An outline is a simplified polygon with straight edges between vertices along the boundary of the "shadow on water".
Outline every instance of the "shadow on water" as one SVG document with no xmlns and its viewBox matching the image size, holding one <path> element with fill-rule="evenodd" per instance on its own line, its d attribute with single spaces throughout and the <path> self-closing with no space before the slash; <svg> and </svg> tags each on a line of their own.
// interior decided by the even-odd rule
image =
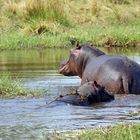
<svg viewBox="0 0 140 140">
<path fill-rule="evenodd" d="M 46 105 L 46 101 L 48 103 L 61 94 L 65 94 L 71 91 L 71 87 L 80 85 L 80 79 L 77 77 L 66 77 L 61 75 L 57 73 L 57 71 L 60 61 L 67 58 L 69 51 L 64 49 L 46 49 L 48 50 L 36 51 L 38 50 L 30 51 L 32 50 L 20 51 L 6 51 L 0 53 L 0 66 L 1 76 L 5 76 L 6 74 L 2 72 L 10 72 L 12 77 L 17 77 L 23 81 L 23 86 L 31 88 L 45 88 L 49 90 L 45 98 L 25 98 L 5 99 L 0 99 L 0 138 L 13 139 L 41 138 L 44 132 L 49 131 L 60 130 L 72 130 L 86 128 L 93 128 L 99 126 L 106 126 L 114 123 L 125 122 L 140 122 L 140 114 L 134 115 L 128 115 L 133 112 L 137 112 L 140 108 L 140 95 L 122 95 L 116 96 L 115 100 L 107 103 L 97 104 L 91 107 L 87 107 L 73 106 L 68 104 L 51 102 L 53 103 Z M 132 49 L 122 50 L 120 52 L 118 48 L 110 49 L 103 49 L 104 51 L 109 53 L 126 55 L 135 61 L 140 62 L 140 51 Z"/>
</svg>

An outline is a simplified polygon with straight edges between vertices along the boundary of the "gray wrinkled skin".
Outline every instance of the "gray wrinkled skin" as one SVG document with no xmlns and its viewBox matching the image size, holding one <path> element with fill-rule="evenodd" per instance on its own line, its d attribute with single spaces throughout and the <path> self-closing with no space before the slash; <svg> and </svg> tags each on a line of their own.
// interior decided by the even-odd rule
<svg viewBox="0 0 140 140">
<path fill-rule="evenodd" d="M 87 83 L 87 79 L 90 81 L 97 81 L 98 84 L 104 86 L 107 91 L 112 93 L 115 94 L 140 94 L 140 65 L 126 57 L 122 56 L 108 55 L 92 46 L 88 45 L 78 45 L 78 46 L 72 49 L 70 55 L 69 59 L 65 64 L 61 65 L 60 72 L 62 74 L 68 76 L 79 76 L 81 79 L 81 85 Z"/>
</svg>

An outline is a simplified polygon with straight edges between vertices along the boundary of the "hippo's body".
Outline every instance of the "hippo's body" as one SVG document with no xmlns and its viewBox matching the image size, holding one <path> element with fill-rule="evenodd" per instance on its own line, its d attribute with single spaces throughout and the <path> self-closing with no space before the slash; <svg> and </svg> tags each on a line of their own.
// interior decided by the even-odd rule
<svg viewBox="0 0 140 140">
<path fill-rule="evenodd" d="M 131 60 L 128 59 L 128 58 L 120 56 L 103 55 L 99 57 L 98 57 L 92 61 L 90 61 L 88 65 L 86 67 L 82 77 L 82 84 L 86 82 L 86 79 L 90 80 L 89 81 L 94 79 L 95 80 L 102 85 L 109 91 L 115 94 L 121 93 L 132 94 L 140 94 L 140 66 L 136 63 Z"/>
<path fill-rule="evenodd" d="M 140 65 L 126 57 L 122 56 L 108 55 L 101 51 L 91 46 L 87 45 L 80 45 L 71 50 L 71 54 L 69 59 L 66 63 L 61 65 L 60 73 L 61 73 L 67 76 L 72 76 L 77 75 L 82 78 L 81 79 L 81 85 L 85 84 L 87 82 L 87 78 L 90 81 L 96 80 L 99 85 L 103 85 L 108 92 L 112 92 L 114 94 L 123 94 L 121 93 L 130 94 L 140 94 Z"/>
</svg>

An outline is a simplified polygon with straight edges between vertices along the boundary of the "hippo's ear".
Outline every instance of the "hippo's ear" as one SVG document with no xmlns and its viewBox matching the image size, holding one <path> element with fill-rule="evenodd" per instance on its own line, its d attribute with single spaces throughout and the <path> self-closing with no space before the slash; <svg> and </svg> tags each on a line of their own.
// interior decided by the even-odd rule
<svg viewBox="0 0 140 140">
<path fill-rule="evenodd" d="M 77 42 L 76 46 L 77 47 L 75 48 L 80 50 L 81 48 L 81 44 L 80 46 L 79 42 Z"/>
</svg>

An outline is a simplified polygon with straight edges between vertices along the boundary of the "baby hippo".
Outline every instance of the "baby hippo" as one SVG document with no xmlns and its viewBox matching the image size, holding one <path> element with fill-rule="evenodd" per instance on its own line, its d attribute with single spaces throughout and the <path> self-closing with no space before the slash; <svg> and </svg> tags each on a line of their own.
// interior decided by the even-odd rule
<svg viewBox="0 0 140 140">
<path fill-rule="evenodd" d="M 90 81 L 86 83 L 79 87 L 77 91 L 71 94 L 63 95 L 65 96 L 60 96 L 57 100 L 57 101 L 64 102 L 74 105 L 84 106 L 88 106 L 94 104 L 94 103 L 110 101 L 114 99 L 114 95 L 109 94 L 105 89 L 105 88 L 99 85 L 98 85 L 96 81 Z"/>
<path fill-rule="evenodd" d="M 109 94 L 105 89 L 104 87 L 96 83 L 98 82 L 95 81 L 90 81 L 84 84 L 78 88 L 77 93 L 80 95 L 81 99 L 81 100 L 88 99 L 89 102 L 93 103 L 110 101 L 114 99 L 114 95 Z"/>
</svg>

